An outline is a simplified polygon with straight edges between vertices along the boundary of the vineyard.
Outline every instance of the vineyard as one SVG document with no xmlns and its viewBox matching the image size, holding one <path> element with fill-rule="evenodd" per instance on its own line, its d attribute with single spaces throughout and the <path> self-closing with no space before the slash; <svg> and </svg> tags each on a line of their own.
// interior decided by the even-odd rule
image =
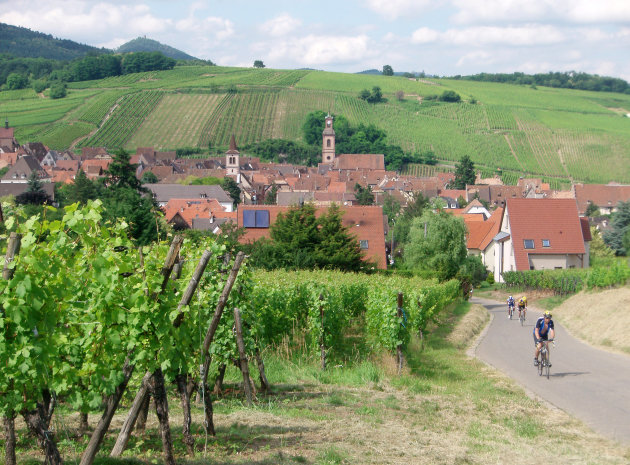
<svg viewBox="0 0 630 465">
<path fill-rule="evenodd" d="M 133 152 L 137 146 L 152 146 L 166 151 L 185 146 L 224 149 L 233 133 L 239 146 L 270 138 L 301 140 L 301 125 L 308 113 L 317 110 L 343 115 L 353 124 L 373 124 L 387 132 L 389 141 L 410 152 L 433 150 L 438 160 L 451 164 L 468 154 L 480 170 L 493 172 L 497 169 L 522 176 L 544 176 L 556 184 L 574 181 L 605 183 L 612 181 L 630 183 L 630 119 L 622 115 L 630 112 L 630 95 L 444 79 L 410 79 L 372 75 L 356 75 L 318 71 L 194 66 L 177 66 L 169 71 L 132 74 L 93 81 L 70 83 L 67 98 L 54 101 L 31 90 L 0 92 L 0 111 L 15 129 L 19 141 L 50 141 L 57 149 L 95 131 L 93 135 L 80 141 L 79 146 L 123 147 Z M 385 103 L 373 105 L 357 98 L 358 92 L 375 86 L 382 88 Z M 439 102 L 435 99 L 447 89 L 461 94 L 462 102 L 456 104 Z M 61 128 L 67 128 L 73 132 L 65 137 Z M 87 126 L 76 122 L 93 124 L 89 132 Z M 395 94 L 400 91 L 403 95 L 401 101 Z"/>
<path fill-rule="evenodd" d="M 63 463 L 56 439 L 57 412 L 76 412 L 87 423 L 88 414 L 100 417 L 81 453 L 81 465 L 92 464 L 110 431 L 109 425 L 126 390 L 137 392 L 124 425 L 120 428 L 111 455 L 117 458 L 124 450 L 146 397 L 153 397 L 160 426 L 164 463 L 175 464 L 167 397 L 170 385 L 181 400 L 185 418 L 180 435 L 187 454 L 195 454 L 196 436 L 191 428 L 190 399 L 195 391 L 203 398 L 205 434 L 215 435 L 209 380 L 220 383 L 227 365 L 238 365 L 242 371 L 244 403 L 256 402 L 247 360 L 254 361 L 260 373 L 261 389 L 270 389 L 261 355 L 265 349 L 291 337 L 306 341 L 306 350 L 321 359 L 322 368 L 341 359 L 351 320 L 365 321 L 365 337 L 371 352 L 401 350 L 412 334 L 424 333 L 428 324 L 461 295 L 458 280 L 441 284 L 428 280 L 322 272 L 251 274 L 241 252 L 234 257 L 216 242 L 191 243 L 178 237 L 151 247 L 137 248 L 129 241 L 125 222 L 103 227 L 100 200 L 81 208 L 76 204 L 65 208 L 64 220 L 51 222 L 37 217 L 18 222 L 10 210 L 6 226 L 12 232 L 6 248 L 0 303 L 0 362 L 4 368 L 0 383 L 0 411 L 9 432 L 16 417 L 23 418 L 31 434 L 37 439 L 49 464 Z M 13 438 L 8 434 L 4 450 L 15 450 L 15 444 L 31 441 L 28 437 Z M 16 463 L 8 451 L 6 463 Z"/>
</svg>

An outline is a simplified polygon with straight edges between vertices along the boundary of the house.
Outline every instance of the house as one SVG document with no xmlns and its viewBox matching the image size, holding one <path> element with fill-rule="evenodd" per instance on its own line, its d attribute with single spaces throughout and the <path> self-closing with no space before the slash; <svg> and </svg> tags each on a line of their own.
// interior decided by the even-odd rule
<svg viewBox="0 0 630 465">
<path fill-rule="evenodd" d="M 18 158 L 14 165 L 10 167 L 6 174 L 1 178 L 0 183 L 20 183 L 27 184 L 30 177 L 33 172 L 37 173 L 39 179 L 43 182 L 50 182 L 50 176 L 41 166 L 37 158 L 31 155 L 25 155 L 19 158 Z"/>
<path fill-rule="evenodd" d="M 343 225 L 349 228 L 349 233 L 354 234 L 359 243 L 361 248 L 365 253 L 366 258 L 374 261 L 379 269 L 386 269 L 385 230 L 382 210 L 381 206 L 339 206 L 340 210 L 343 214 L 342 219 Z M 252 242 L 259 239 L 270 237 L 270 226 L 274 224 L 277 218 L 278 214 L 287 212 L 291 207 L 272 205 L 239 205 L 237 216 L 237 226 L 245 229 L 245 233 L 240 242 Z M 317 207 L 315 212 L 318 216 L 326 213 L 327 207 Z"/>
<path fill-rule="evenodd" d="M 584 215 L 589 205 L 593 204 L 598 207 L 601 214 L 606 215 L 613 213 L 617 208 L 619 201 L 630 201 L 630 185 L 618 185 L 610 184 L 606 185 L 598 184 L 575 184 L 573 187 L 578 206 L 578 210 L 581 215 Z"/>
<path fill-rule="evenodd" d="M 506 271 L 517 271 L 551 269 L 584 268 L 589 267 L 589 251 L 590 231 L 578 215 L 577 202 L 573 199 L 517 199 L 506 199 L 506 205 L 499 231 L 494 237 L 494 275 L 497 282 L 503 282 L 502 273 Z"/>
<path fill-rule="evenodd" d="M 236 221 L 236 212 L 226 212 L 216 199 L 171 199 L 163 209 L 165 214 L 165 218 L 168 223 L 173 225 L 176 230 L 191 229 L 211 229 L 209 225 L 217 225 L 226 221 Z M 207 220 L 208 227 L 201 227 L 201 222 L 195 222 L 195 220 Z"/>
<path fill-rule="evenodd" d="M 492 274 L 494 270 L 495 243 L 493 239 L 499 232 L 504 211 L 500 206 L 487 219 L 481 214 L 462 213 L 467 229 L 467 249 L 469 255 L 477 255 L 481 257 L 481 261 Z"/>
<path fill-rule="evenodd" d="M 150 190 L 154 198 L 160 207 L 164 207 L 172 199 L 216 199 L 225 211 L 229 212 L 233 211 L 233 200 L 219 185 L 192 185 L 170 184 L 145 184 L 142 186 Z"/>
<path fill-rule="evenodd" d="M 16 152 L 19 147 L 19 144 L 16 140 L 14 136 L 14 128 L 10 128 L 8 121 L 6 119 L 4 128 L 0 128 L 0 152 Z"/>
</svg>

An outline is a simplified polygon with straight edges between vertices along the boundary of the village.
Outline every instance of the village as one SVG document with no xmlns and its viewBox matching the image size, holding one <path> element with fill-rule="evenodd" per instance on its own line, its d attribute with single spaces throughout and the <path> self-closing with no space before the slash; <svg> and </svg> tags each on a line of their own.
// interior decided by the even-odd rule
<svg viewBox="0 0 630 465">
<path fill-rule="evenodd" d="M 590 225 L 604 231 L 608 226 L 608 215 L 614 211 L 618 202 L 630 200 L 630 185 L 573 184 L 569 191 L 553 190 L 539 179 L 520 178 L 516 186 L 504 185 L 498 175 L 489 179 L 476 178 L 475 184 L 459 190 L 449 188 L 454 178 L 454 173 L 440 173 L 432 177 L 407 176 L 385 169 L 384 154 L 336 154 L 333 116 L 327 115 L 322 136 L 322 161 L 315 167 L 261 162 L 259 158 L 240 154 L 234 135 L 224 156 L 201 159 L 179 158 L 175 151 L 157 151 L 150 147 L 139 147 L 131 157 L 138 180 L 148 172 L 156 182 L 144 184 L 164 213 L 166 221 L 177 230 L 195 229 L 220 233 L 222 225 L 229 221 L 246 230 L 241 241 L 251 242 L 269 235 L 270 228 L 279 214 L 292 206 L 310 203 L 315 205 L 319 214 L 334 202 L 343 210 L 343 224 L 354 234 L 366 256 L 383 269 L 394 263 L 390 226 L 395 220 L 384 215 L 382 205 L 387 196 L 393 197 L 404 209 L 419 194 L 428 199 L 440 198 L 446 211 L 462 218 L 466 224 L 468 253 L 479 257 L 498 283 L 502 281 L 501 274 L 510 270 L 585 268 L 589 266 Z M 47 194 L 54 200 L 54 183 L 72 183 L 80 169 L 90 179 L 103 177 L 114 156 L 102 147 L 83 147 L 80 152 L 51 150 L 41 143 L 31 142 L 20 145 L 7 121 L 0 131 L 0 167 L 8 169 L 0 181 L 0 197 L 16 196 L 25 191 L 29 179 L 34 171 L 42 183 Z M 186 185 L 181 182 L 192 177 L 233 178 L 240 190 L 240 201 L 235 208 L 232 198 L 218 185 Z M 370 190 L 374 199 L 373 205 L 359 205 L 355 190 L 357 185 Z M 586 216 L 587 209 L 599 208 L 599 215 Z"/>
</svg>

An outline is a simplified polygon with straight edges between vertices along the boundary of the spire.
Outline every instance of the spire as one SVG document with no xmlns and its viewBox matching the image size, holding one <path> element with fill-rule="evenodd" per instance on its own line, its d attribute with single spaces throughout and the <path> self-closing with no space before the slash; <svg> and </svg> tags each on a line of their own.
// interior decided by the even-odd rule
<svg viewBox="0 0 630 465">
<path fill-rule="evenodd" d="M 237 151 L 236 143 L 235 141 L 235 137 L 233 133 L 231 136 L 229 150 L 231 152 L 233 151 Z"/>
<path fill-rule="evenodd" d="M 8 118 L 5 118 L 5 129 L 9 129 L 9 127 Z"/>
</svg>

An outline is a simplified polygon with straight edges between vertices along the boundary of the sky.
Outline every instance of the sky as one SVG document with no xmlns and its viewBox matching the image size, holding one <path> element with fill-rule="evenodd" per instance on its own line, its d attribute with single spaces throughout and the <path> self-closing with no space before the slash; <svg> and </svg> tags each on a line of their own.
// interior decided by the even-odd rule
<svg viewBox="0 0 630 465">
<path fill-rule="evenodd" d="M 351 73 L 390 65 L 397 72 L 424 72 L 429 75 L 447 76 L 489 73 L 576 71 L 621 78 L 630 82 L 630 0 L 272 0 L 241 0 L 185 1 L 163 0 L 141 1 L 119 0 L 0 0 L 0 22 L 23 27 L 98 47 L 114 48 L 134 38 L 144 36 L 219 65 L 252 67 L 254 60 L 262 60 L 267 68 L 287 69 L 310 68 Z"/>
</svg>

